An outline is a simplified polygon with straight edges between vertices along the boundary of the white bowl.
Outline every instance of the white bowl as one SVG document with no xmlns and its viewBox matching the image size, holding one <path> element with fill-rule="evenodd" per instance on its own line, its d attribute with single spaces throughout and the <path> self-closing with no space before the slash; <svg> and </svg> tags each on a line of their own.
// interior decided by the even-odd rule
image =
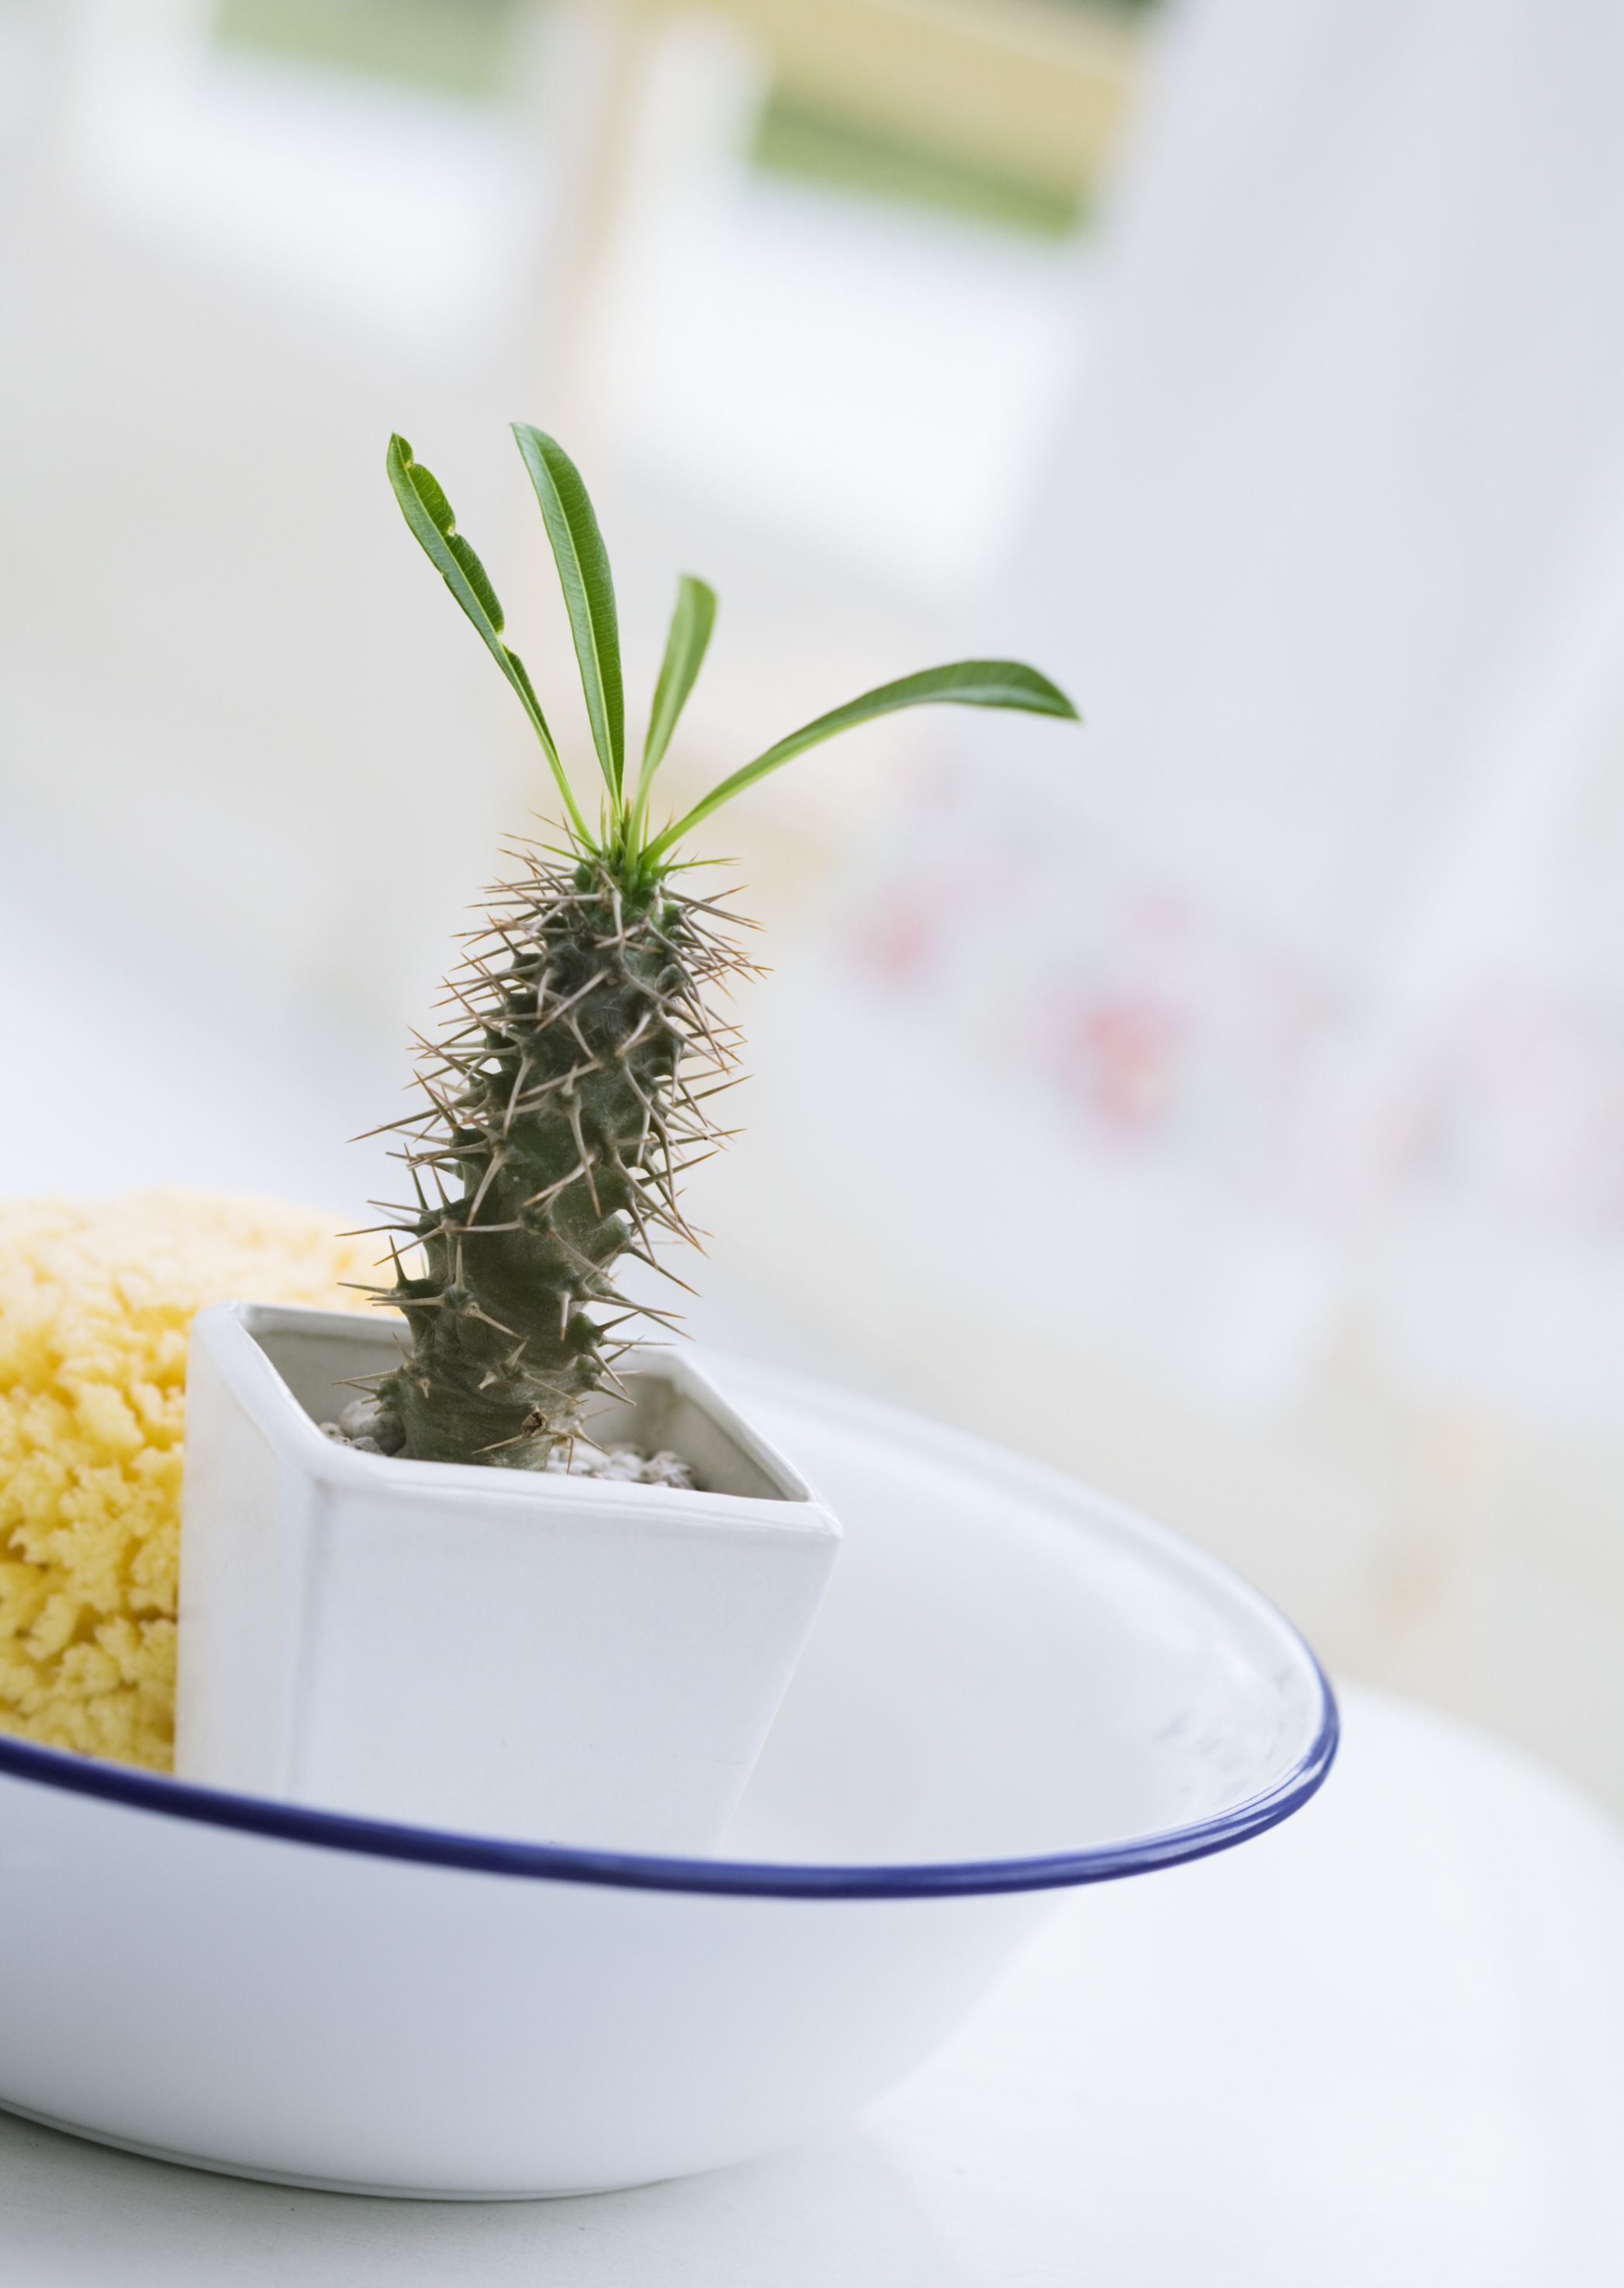
<svg viewBox="0 0 1624 2288">
<path fill-rule="evenodd" d="M 844 1521 L 846 1546 L 807 1650 L 718 1858 L 678 1862 L 394 1826 L 201 1787 L 0 1738 L 0 2104 L 84 2135 L 206 2167 L 301 2184 L 424 2197 L 514 2198 L 605 2189 L 721 2165 L 786 2142 L 875 2098 L 941 2043 L 1066 1886 L 1137 1874 L 1232 1846 L 1285 1818 L 1319 1786 L 1335 1748 L 1335 1703 L 1307 1647 L 1260 1596 L 1205 1555 L 1102 1495 L 971 1440 L 781 1375 L 713 1361 L 717 1381 L 809 1468 Z"/>
</svg>

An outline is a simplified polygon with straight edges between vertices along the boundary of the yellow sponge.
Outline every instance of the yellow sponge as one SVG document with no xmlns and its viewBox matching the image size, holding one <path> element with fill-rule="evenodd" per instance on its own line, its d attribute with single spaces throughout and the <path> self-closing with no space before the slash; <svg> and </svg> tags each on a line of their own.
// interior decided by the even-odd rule
<svg viewBox="0 0 1624 2288">
<path fill-rule="evenodd" d="M 187 1330 L 196 1309 L 233 1297 L 353 1310 L 362 1303 L 340 1283 L 370 1283 L 376 1243 L 331 1236 L 332 1218 L 259 1199 L 163 1189 L 90 1204 L 51 1198 L 0 1204 L 0 1731 L 164 1770 L 171 1765 L 184 1379 Z"/>
</svg>

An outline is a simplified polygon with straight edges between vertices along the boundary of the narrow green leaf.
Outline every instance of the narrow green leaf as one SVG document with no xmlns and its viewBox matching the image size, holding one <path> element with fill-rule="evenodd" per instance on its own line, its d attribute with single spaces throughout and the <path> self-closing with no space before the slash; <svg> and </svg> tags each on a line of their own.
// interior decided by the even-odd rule
<svg viewBox="0 0 1624 2288">
<path fill-rule="evenodd" d="M 569 788 L 558 753 L 522 661 L 502 640 L 505 616 L 487 574 L 471 545 L 456 532 L 454 513 L 444 491 L 431 472 L 415 461 L 409 443 L 397 433 L 391 436 L 386 464 L 390 481 L 410 529 L 491 653 L 519 699 L 537 735 L 579 838 L 589 845 L 591 839 Z"/>
<path fill-rule="evenodd" d="M 608 556 L 585 485 L 576 467 L 553 438 L 530 425 L 516 423 L 511 427 L 541 506 L 569 616 L 593 742 L 615 811 L 620 808 L 623 773 L 624 701 L 616 606 Z"/>
<path fill-rule="evenodd" d="M 710 640 L 717 606 L 715 592 L 704 582 L 683 573 L 654 694 L 639 779 L 644 790 L 660 765 L 698 675 Z"/>
<path fill-rule="evenodd" d="M 810 748 L 868 720 L 916 705 L 946 703 L 1026 711 L 1066 720 L 1080 720 L 1072 702 L 1049 679 L 1030 667 L 1013 661 L 968 661 L 929 670 L 878 687 L 803 727 L 718 784 L 688 813 L 648 846 L 646 857 L 656 862 L 697 823 L 753 783 Z"/>
</svg>

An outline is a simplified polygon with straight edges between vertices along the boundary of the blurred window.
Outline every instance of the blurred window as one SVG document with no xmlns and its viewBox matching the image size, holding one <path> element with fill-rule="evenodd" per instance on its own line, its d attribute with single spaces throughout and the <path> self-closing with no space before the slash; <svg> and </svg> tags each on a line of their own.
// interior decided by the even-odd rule
<svg viewBox="0 0 1624 2288">
<path fill-rule="evenodd" d="M 656 9 L 628 93 L 628 166 L 615 187 L 614 224 L 595 245 L 581 393 L 606 446 L 628 469 L 734 523 L 918 606 L 950 608 L 991 574 L 1021 526 L 1031 486 L 1089 346 L 1093 306 L 1088 223 L 1127 115 L 1140 61 L 1144 11 L 1047 0 L 726 0 L 706 15 Z"/>
</svg>

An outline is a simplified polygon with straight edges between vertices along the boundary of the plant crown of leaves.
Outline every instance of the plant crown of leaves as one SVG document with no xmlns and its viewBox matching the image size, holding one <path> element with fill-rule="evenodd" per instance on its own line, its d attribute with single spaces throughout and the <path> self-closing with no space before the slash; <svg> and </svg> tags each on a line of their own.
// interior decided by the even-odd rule
<svg viewBox="0 0 1624 2288">
<path fill-rule="evenodd" d="M 616 604 L 608 556 L 587 489 L 575 465 L 553 437 L 528 424 L 514 423 L 511 428 L 537 497 L 568 615 L 593 745 L 606 790 L 596 834 L 587 823 L 523 663 L 504 640 L 503 611 L 485 567 L 460 532 L 443 488 L 399 433 L 391 437 L 386 463 L 391 482 L 410 529 L 512 687 L 538 738 L 559 791 L 580 858 L 603 866 L 631 897 L 651 894 L 674 864 L 682 838 L 713 811 L 804 751 L 864 722 L 916 705 L 944 703 L 1011 710 L 1074 721 L 1078 712 L 1065 694 L 1034 668 L 1010 660 L 965 660 L 922 671 L 875 688 L 806 724 L 720 782 L 677 820 L 651 832 L 647 813 L 653 783 L 705 657 L 717 614 L 717 596 L 704 581 L 682 574 L 635 785 L 626 787 L 623 684 Z"/>
</svg>

